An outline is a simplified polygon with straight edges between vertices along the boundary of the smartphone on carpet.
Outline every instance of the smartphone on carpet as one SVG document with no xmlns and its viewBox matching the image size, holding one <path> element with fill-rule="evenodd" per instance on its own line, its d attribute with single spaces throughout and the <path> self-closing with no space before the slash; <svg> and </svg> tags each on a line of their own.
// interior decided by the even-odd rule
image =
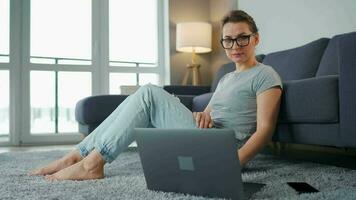
<svg viewBox="0 0 356 200">
<path fill-rule="evenodd" d="M 308 193 L 319 192 L 319 191 L 307 183 L 305 182 L 287 182 L 287 184 L 298 192 L 299 194 L 304 193 Z"/>
</svg>

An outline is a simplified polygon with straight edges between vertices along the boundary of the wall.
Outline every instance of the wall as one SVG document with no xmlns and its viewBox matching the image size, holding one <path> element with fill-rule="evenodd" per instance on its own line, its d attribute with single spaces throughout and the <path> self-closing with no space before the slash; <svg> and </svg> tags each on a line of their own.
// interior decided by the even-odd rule
<svg viewBox="0 0 356 200">
<path fill-rule="evenodd" d="M 176 51 L 176 24 L 180 22 L 186 22 L 199 21 L 211 23 L 213 27 L 212 52 L 205 54 L 197 54 L 197 63 L 201 64 L 200 72 L 202 79 L 202 85 L 210 85 L 212 81 L 212 76 L 221 63 L 225 63 L 228 62 L 224 53 L 219 45 L 220 30 L 219 21 L 226 13 L 228 11 L 236 7 L 236 0 L 169 0 L 170 35 L 170 56 L 171 78 L 171 85 L 180 85 L 186 69 L 186 65 L 191 62 L 191 54 L 179 52 Z"/>
<path fill-rule="evenodd" d="M 281 0 L 252 0 L 238 0 L 238 4 L 237 8 L 244 10 L 250 14 L 255 20 L 260 31 L 261 41 L 257 49 L 257 53 L 267 53 L 296 47 L 307 43 L 322 37 L 331 37 L 337 34 L 356 31 L 356 1 L 352 0 L 287 0 L 289 1 Z"/>
<path fill-rule="evenodd" d="M 211 69 L 212 79 L 221 65 L 226 63 L 231 62 L 227 57 L 224 50 L 221 46 L 219 40 L 220 42 L 221 34 L 221 24 L 220 22 L 224 15 L 230 11 L 231 10 L 237 7 L 237 1 L 235 0 L 210 0 L 210 20 L 212 24 L 213 28 L 212 43 L 213 50 L 211 54 Z"/>
<path fill-rule="evenodd" d="M 169 6 L 170 26 L 170 52 L 171 80 L 171 84 L 174 85 L 180 84 L 185 72 L 186 66 L 191 60 L 191 53 L 176 52 L 176 24 L 180 22 L 187 22 L 196 21 L 209 22 L 209 4 L 206 3 L 206 0 L 170 0 Z M 203 85 L 210 81 L 210 77 L 206 77 L 210 68 L 210 54 L 198 54 L 196 61 L 201 64 L 200 72 L 203 78 L 202 79 Z"/>
</svg>

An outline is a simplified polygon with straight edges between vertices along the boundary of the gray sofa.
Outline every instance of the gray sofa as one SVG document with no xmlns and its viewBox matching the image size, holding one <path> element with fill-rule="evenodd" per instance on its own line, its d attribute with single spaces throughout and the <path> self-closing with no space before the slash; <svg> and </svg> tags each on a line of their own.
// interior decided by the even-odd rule
<svg viewBox="0 0 356 200">
<path fill-rule="evenodd" d="M 278 72 L 282 79 L 284 88 L 278 122 L 273 140 L 286 143 L 308 144 L 341 147 L 356 147 L 356 32 L 333 36 L 331 39 L 325 38 L 318 39 L 300 47 L 258 56 L 259 61 L 271 66 Z M 123 95 L 103 95 L 89 97 L 79 101 L 76 107 L 76 118 L 79 124 L 80 132 L 87 135 L 99 125 L 127 96 Z M 222 66 L 218 71 L 211 86 L 164 86 L 165 90 L 178 96 L 184 105 L 193 111 L 202 111 L 208 103 L 221 76 L 236 69 L 234 63 L 229 63 Z"/>
</svg>

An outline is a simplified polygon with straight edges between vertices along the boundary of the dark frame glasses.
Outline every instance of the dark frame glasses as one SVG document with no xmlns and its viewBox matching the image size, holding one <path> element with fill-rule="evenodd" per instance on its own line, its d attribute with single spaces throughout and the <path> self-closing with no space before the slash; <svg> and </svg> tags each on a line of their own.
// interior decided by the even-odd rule
<svg viewBox="0 0 356 200">
<path fill-rule="evenodd" d="M 248 35 L 243 35 L 238 37 L 234 39 L 230 38 L 222 38 L 220 41 L 221 44 L 224 49 L 232 49 L 234 45 L 235 42 L 238 47 L 244 47 L 249 45 L 251 36 L 255 35 L 255 33 L 253 33 Z"/>
</svg>

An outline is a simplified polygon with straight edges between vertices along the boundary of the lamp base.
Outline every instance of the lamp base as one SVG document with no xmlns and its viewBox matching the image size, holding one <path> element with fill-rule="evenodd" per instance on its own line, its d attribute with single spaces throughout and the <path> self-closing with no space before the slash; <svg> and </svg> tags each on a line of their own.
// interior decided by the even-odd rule
<svg viewBox="0 0 356 200">
<path fill-rule="evenodd" d="M 187 85 L 188 81 L 188 79 L 191 73 L 192 73 L 192 85 L 196 86 L 201 84 L 200 72 L 199 71 L 200 65 L 198 64 L 188 64 L 186 67 L 186 72 L 182 81 L 182 85 Z"/>
</svg>

